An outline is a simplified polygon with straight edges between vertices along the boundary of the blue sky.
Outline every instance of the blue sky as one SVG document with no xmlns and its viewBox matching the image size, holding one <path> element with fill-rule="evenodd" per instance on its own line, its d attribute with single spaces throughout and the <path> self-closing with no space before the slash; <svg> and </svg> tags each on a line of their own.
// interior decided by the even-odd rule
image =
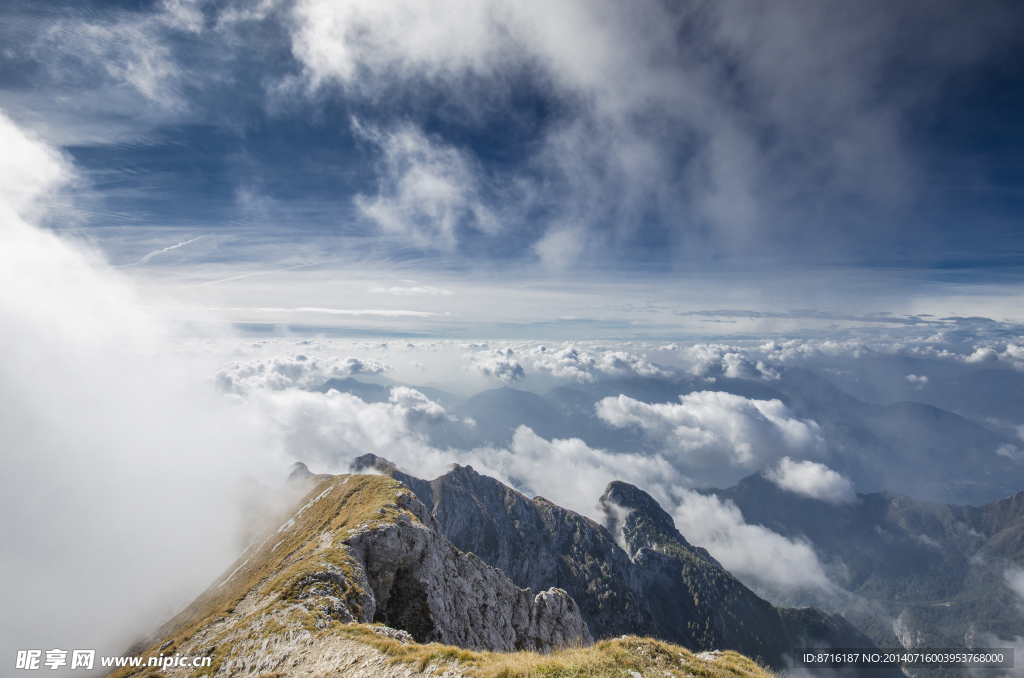
<svg viewBox="0 0 1024 678">
<path fill-rule="evenodd" d="M 666 303 L 679 313 L 732 309 L 782 313 L 799 310 L 977 315 L 1015 319 L 1024 253 L 1024 12 L 1013 2 L 778 2 L 560 2 L 335 2 L 327 0 L 216 2 L 176 0 L 138 3 L 5 2 L 0 57 L 0 107 L 16 124 L 64 151 L 78 175 L 50 226 L 86 239 L 143 288 L 187 297 L 207 309 L 351 308 L 367 290 L 430 285 L 453 295 L 407 295 L 397 310 L 485 317 L 489 328 L 531 320 L 529 309 L 502 314 L 482 300 L 455 303 L 473 290 L 501 291 L 518 284 L 544 311 L 532 320 L 549 324 L 609 298 L 609 283 L 618 302 Z M 292 321 L 265 311 L 233 311 L 232 322 Z"/>
</svg>

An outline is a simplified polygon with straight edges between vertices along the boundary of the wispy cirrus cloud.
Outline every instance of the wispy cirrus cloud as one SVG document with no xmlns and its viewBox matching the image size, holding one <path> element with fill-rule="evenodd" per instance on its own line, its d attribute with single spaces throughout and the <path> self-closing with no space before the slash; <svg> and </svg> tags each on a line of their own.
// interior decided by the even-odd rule
<svg viewBox="0 0 1024 678">
<path fill-rule="evenodd" d="M 372 293 L 376 293 L 389 294 L 399 296 L 452 296 L 455 292 L 431 286 L 395 286 L 390 288 L 378 287 L 372 287 L 368 289 Z"/>
</svg>

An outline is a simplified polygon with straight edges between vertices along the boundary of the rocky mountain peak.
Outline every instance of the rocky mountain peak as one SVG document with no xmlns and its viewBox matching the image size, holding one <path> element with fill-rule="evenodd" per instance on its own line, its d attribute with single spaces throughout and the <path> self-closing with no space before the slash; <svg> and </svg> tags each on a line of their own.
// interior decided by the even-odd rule
<svg viewBox="0 0 1024 678">
<path fill-rule="evenodd" d="M 314 477 L 314 474 L 310 471 L 305 463 L 299 461 L 292 465 L 291 470 L 287 479 L 287 483 L 292 484 Z"/>
<path fill-rule="evenodd" d="M 625 482 L 612 482 L 599 502 L 608 518 L 606 526 L 538 497 L 531 499 L 494 479 L 480 474 L 468 466 L 454 465 L 448 473 L 428 482 L 407 475 L 385 460 L 372 459 L 373 468 L 409 486 L 430 509 L 441 533 L 457 547 L 505 573 L 517 586 L 539 590 L 553 586 L 566 591 L 579 606 L 581 615 L 596 638 L 633 634 L 655 636 L 695 650 L 735 649 L 777 668 L 784 664 L 783 656 L 804 640 L 825 646 L 868 647 L 872 643 L 852 627 L 810 608 L 778 610 L 755 594 L 724 569 L 705 549 L 691 545 L 676 528 L 673 519 L 647 492 Z M 617 529 L 625 546 L 615 542 Z"/>
<path fill-rule="evenodd" d="M 598 502 L 606 517 L 605 527 L 619 539 L 631 558 L 635 559 L 642 549 L 649 549 L 671 557 L 696 558 L 716 568 L 724 569 L 704 548 L 692 546 L 678 530 L 672 517 L 646 492 L 626 482 L 612 481 Z"/>
</svg>

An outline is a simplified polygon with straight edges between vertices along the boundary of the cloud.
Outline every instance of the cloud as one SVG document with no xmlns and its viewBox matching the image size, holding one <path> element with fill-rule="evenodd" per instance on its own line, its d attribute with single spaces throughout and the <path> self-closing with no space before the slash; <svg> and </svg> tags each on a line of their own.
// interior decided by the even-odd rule
<svg viewBox="0 0 1024 678">
<path fill-rule="evenodd" d="M 916 389 L 919 390 L 923 388 L 928 383 L 929 379 L 927 376 L 921 375 L 908 374 L 904 377 L 907 381 L 916 386 Z"/>
<path fill-rule="evenodd" d="M 1012 459 L 1012 460 L 1024 463 L 1024 450 L 1022 450 L 1016 445 L 1008 443 L 999 446 L 996 451 L 996 454 L 1002 456 Z"/>
<path fill-rule="evenodd" d="M 574 345 L 569 345 L 560 350 L 552 351 L 543 346 L 536 347 L 524 356 L 535 370 L 549 373 L 555 377 L 582 382 L 592 382 L 602 375 L 621 377 L 633 376 L 666 378 L 671 377 L 673 373 L 642 358 L 624 351 L 593 350 L 589 352 Z"/>
<path fill-rule="evenodd" d="M 368 289 L 372 293 L 382 293 L 400 296 L 418 296 L 422 295 L 433 296 L 452 296 L 454 292 L 430 286 L 398 287 L 389 288 L 375 287 Z"/>
<path fill-rule="evenodd" d="M 514 353 L 510 348 L 503 351 L 493 349 L 481 355 L 467 355 L 470 361 L 467 369 L 492 378 L 508 383 L 522 380 L 525 376 L 525 371 L 521 364 L 513 357 Z"/>
<path fill-rule="evenodd" d="M 335 89 L 372 104 L 392 104 L 399 92 L 420 102 L 444 98 L 446 120 L 478 129 L 498 119 L 506 126 L 513 82 L 529 81 L 531 93 L 557 110 L 531 140 L 527 158 L 508 180 L 529 186 L 514 221 L 528 223 L 527 214 L 543 216 L 538 228 L 532 228 L 533 249 L 546 265 L 561 267 L 609 244 L 627 241 L 646 220 L 668 225 L 682 257 L 691 244 L 760 254 L 784 251 L 778 223 L 825 245 L 834 238 L 849 242 L 842 229 L 851 218 L 851 203 L 880 210 L 895 209 L 912 195 L 923 167 L 905 130 L 920 107 L 941 97 L 950 72 L 981 63 L 1015 40 L 1019 16 L 997 3 L 976 7 L 949 4 L 937 13 L 929 3 L 913 2 L 896 9 L 884 2 L 861 3 L 854 11 L 838 0 L 812 3 L 796 0 L 753 7 L 743 0 L 668 5 L 650 0 L 625 6 L 605 0 L 550 3 L 504 0 L 471 3 L 302 0 L 294 4 L 290 25 L 293 54 L 301 65 L 307 91 L 320 96 Z M 428 159 L 413 164 L 405 191 L 406 172 L 389 170 L 372 216 L 384 227 L 452 245 L 461 212 L 475 212 L 474 201 L 458 195 L 448 177 L 461 176 L 469 188 L 483 175 L 457 153 L 438 165 Z M 830 229 L 811 216 L 830 208 L 841 214 Z M 426 229 L 412 214 L 437 214 L 437 225 Z M 911 76 L 890 78 L 897 63 Z M 412 186 L 432 184 L 430 192 Z"/>
<path fill-rule="evenodd" d="M 173 50 L 174 37 L 183 34 L 197 34 L 203 30 L 203 16 L 199 3 L 185 0 L 162 2 L 157 12 L 114 12 L 107 14 L 91 14 L 89 20 L 65 18 L 52 23 L 35 46 L 36 51 L 46 51 L 51 58 L 45 64 L 58 79 L 68 77 L 73 73 L 88 80 L 101 74 L 110 82 L 127 87 L 146 102 L 164 113 L 183 110 L 186 102 L 180 90 L 189 76 L 181 68 Z"/>
<path fill-rule="evenodd" d="M 515 433 L 509 449 L 479 449 L 471 451 L 466 456 L 478 471 L 493 475 L 530 496 L 540 495 L 560 505 L 596 519 L 602 517 L 596 503 L 609 482 L 618 479 L 637 484 L 653 492 L 663 501 L 668 501 L 665 489 L 686 480 L 665 458 L 628 453 L 614 453 L 590 447 L 580 439 L 547 440 L 537 435 L 528 427 L 520 426 Z"/>
<path fill-rule="evenodd" d="M 990 348 L 979 347 L 970 355 L 964 358 L 965 362 L 972 363 L 978 363 L 993 362 L 999 359 L 999 354 L 994 349 Z"/>
<path fill-rule="evenodd" d="M 842 504 L 856 501 L 856 495 L 851 482 L 825 465 L 809 461 L 795 461 L 789 457 L 783 457 L 777 465 L 766 470 L 765 476 L 781 488 L 799 495 L 821 500 L 833 504 Z"/>
<path fill-rule="evenodd" d="M 389 400 L 395 414 L 410 422 L 422 420 L 431 423 L 438 423 L 448 418 L 443 406 L 431 400 L 419 391 L 406 387 L 401 386 L 392 388 Z"/>
<path fill-rule="evenodd" d="M 377 146 L 382 154 L 380 164 L 380 182 L 377 195 L 372 198 L 362 195 L 355 196 L 356 206 L 384 232 L 406 236 L 413 242 L 432 245 L 441 249 L 454 249 L 461 228 L 473 228 L 492 234 L 498 230 L 498 222 L 483 199 L 478 173 L 470 156 L 436 138 L 430 138 L 417 128 L 407 125 L 385 132 L 353 123 L 357 133 Z"/>
<path fill-rule="evenodd" d="M 3 140 L 5 151 L 0 157 L 0 176 L 3 180 L 0 184 L 0 210 L 4 210 L 5 228 L 25 232 L 30 228 L 24 224 L 18 224 L 16 220 L 40 217 L 45 204 L 44 199 L 51 197 L 75 179 L 75 173 L 71 165 L 59 152 L 18 127 L 4 112 L 0 109 L 0 136 Z"/>
<path fill-rule="evenodd" d="M 1004 573 L 1004 577 L 1009 588 L 1020 598 L 1020 602 L 1024 605 L 1024 569 L 1017 567 L 1010 567 Z"/>
<path fill-rule="evenodd" d="M 0 116 L 0 279 L 0 353 L 13 359 L 0 361 L 0 427 L 4 432 L 4 472 L 0 477 L 0 539 L 10 547 L 0 552 L 0 597 L 6 602 L 0 617 L 0 654 L 7 656 L 24 647 L 92 647 L 102 654 L 120 654 L 139 634 L 195 596 L 235 557 L 236 516 L 229 487 L 244 473 L 259 475 L 286 460 L 266 446 L 254 427 L 194 376 L 196 364 L 175 354 L 154 356 L 170 337 L 172 328 L 153 320 L 152 306 L 95 252 L 36 224 L 64 180 L 75 180 L 75 169 L 56 152 Z"/>
<path fill-rule="evenodd" d="M 754 400 L 727 393 L 704 391 L 680 396 L 680 404 L 648 404 L 623 395 L 605 398 L 597 404 L 597 415 L 615 427 L 638 426 L 666 455 L 680 463 L 703 468 L 722 466 L 757 468 L 783 456 L 819 456 L 825 452 L 825 443 L 819 426 L 814 421 L 798 419 L 780 400 Z"/>
<path fill-rule="evenodd" d="M 746 357 L 744 349 L 732 346 L 712 344 L 697 344 L 685 350 L 685 356 L 694 362 L 689 372 L 697 376 L 707 377 L 722 376 L 728 378 L 753 379 L 779 379 L 779 373 L 761 361 L 753 362 Z"/>
<path fill-rule="evenodd" d="M 153 251 L 147 254 L 141 259 L 137 263 L 136 265 L 142 265 L 146 263 L 155 256 L 179 248 L 197 241 L 205 237 L 205 234 L 197 237 L 177 244 Z"/>
<path fill-rule="evenodd" d="M 350 356 L 343 359 L 334 357 L 324 358 L 298 354 L 291 356 L 279 356 L 267 359 L 244 362 L 232 362 L 214 374 L 214 382 L 223 392 L 243 395 L 257 388 L 280 390 L 292 388 L 306 388 L 319 385 L 330 379 L 347 377 L 357 374 L 376 375 L 393 370 L 390 365 L 371 359 L 365 360 Z"/>
<path fill-rule="evenodd" d="M 749 585 L 787 591 L 814 590 L 832 594 L 838 590 L 828 577 L 810 544 L 787 538 L 761 526 L 747 524 L 738 508 L 730 501 L 723 502 L 715 495 L 706 496 L 693 492 L 684 492 L 679 504 L 672 513 L 678 529 L 690 542 L 704 547 L 729 571 Z"/>
<path fill-rule="evenodd" d="M 294 389 L 278 390 L 254 388 L 239 407 L 255 420 L 267 422 L 262 428 L 281 448 L 294 458 L 306 462 L 316 471 L 339 473 L 347 472 L 349 463 L 357 456 L 372 452 L 427 475 L 440 474 L 453 455 L 430 448 L 422 428 L 444 419 L 444 408 L 411 389 L 394 389 L 388 403 L 366 403 L 353 395 L 332 390 L 325 393 L 311 392 Z"/>
</svg>

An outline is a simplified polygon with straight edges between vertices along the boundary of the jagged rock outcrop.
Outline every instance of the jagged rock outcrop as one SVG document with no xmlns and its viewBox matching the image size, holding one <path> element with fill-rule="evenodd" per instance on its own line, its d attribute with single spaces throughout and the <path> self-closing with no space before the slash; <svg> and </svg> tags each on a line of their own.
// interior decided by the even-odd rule
<svg viewBox="0 0 1024 678">
<path fill-rule="evenodd" d="M 921 615 L 911 610 L 904 610 L 893 622 L 893 632 L 905 649 L 911 650 L 925 648 L 954 648 L 961 647 L 961 643 L 956 643 L 944 635 Z"/>
<path fill-rule="evenodd" d="M 470 466 L 456 466 L 447 474 L 429 482 L 409 476 L 375 455 L 365 455 L 354 460 L 353 469 L 374 469 L 406 484 L 429 506 L 441 533 L 461 550 L 474 553 L 487 563 L 501 570 L 518 586 L 535 590 L 554 586 L 565 590 L 576 602 L 595 637 L 608 637 L 630 634 L 659 636 L 658 629 L 643 599 L 639 580 L 628 556 L 604 527 L 594 521 L 538 497 L 532 500 L 491 478 L 478 474 Z"/>
<path fill-rule="evenodd" d="M 434 519 L 417 498 L 401 493 L 398 505 L 410 513 L 398 516 L 395 522 L 358 529 L 344 540 L 363 567 L 375 600 L 373 620 L 408 631 L 417 642 L 438 642 L 471 648 L 509 651 L 522 649 L 543 651 L 562 646 L 593 642 L 574 600 L 563 590 L 551 588 L 534 596 L 529 589 L 520 589 L 501 572 L 474 555 L 461 552 L 437 531 Z"/>
<path fill-rule="evenodd" d="M 318 476 L 303 479 L 312 487 L 298 505 L 279 515 L 245 552 L 237 565 L 152 637 L 133 651 L 212 657 L 214 675 L 257 676 L 287 668 L 281 675 L 322 675 L 317 667 L 335 670 L 323 655 L 343 646 L 351 623 L 383 623 L 401 632 L 394 639 L 410 638 L 419 642 L 439 642 L 473 649 L 546 651 L 562 646 L 590 645 L 593 641 L 577 605 L 566 592 L 552 587 L 535 595 L 474 555 L 461 552 L 442 535 L 430 511 L 400 482 L 380 475 Z"/>
<path fill-rule="evenodd" d="M 779 668 L 785 664 L 785 655 L 797 646 L 870 647 L 872 642 L 843 620 L 831 618 L 815 610 L 778 610 L 729 574 L 706 550 L 689 544 L 676 529 L 671 517 L 645 492 L 625 483 L 611 483 L 602 500 L 608 519 L 606 526 L 540 498 L 530 499 L 492 478 L 481 475 L 468 466 L 455 466 L 446 474 L 429 482 L 403 473 L 386 460 L 367 454 L 355 461 L 353 469 L 371 469 L 390 476 L 409 486 L 430 510 L 442 534 L 463 551 L 471 551 L 487 563 L 502 570 L 518 586 L 536 589 L 554 586 L 565 590 L 576 602 L 591 632 L 599 638 L 628 634 L 651 635 L 697 650 L 731 648 Z"/>
<path fill-rule="evenodd" d="M 290 484 L 299 482 L 314 477 L 314 474 L 310 471 L 305 463 L 301 462 L 295 462 L 292 467 L 289 475 L 287 481 Z"/>
</svg>

